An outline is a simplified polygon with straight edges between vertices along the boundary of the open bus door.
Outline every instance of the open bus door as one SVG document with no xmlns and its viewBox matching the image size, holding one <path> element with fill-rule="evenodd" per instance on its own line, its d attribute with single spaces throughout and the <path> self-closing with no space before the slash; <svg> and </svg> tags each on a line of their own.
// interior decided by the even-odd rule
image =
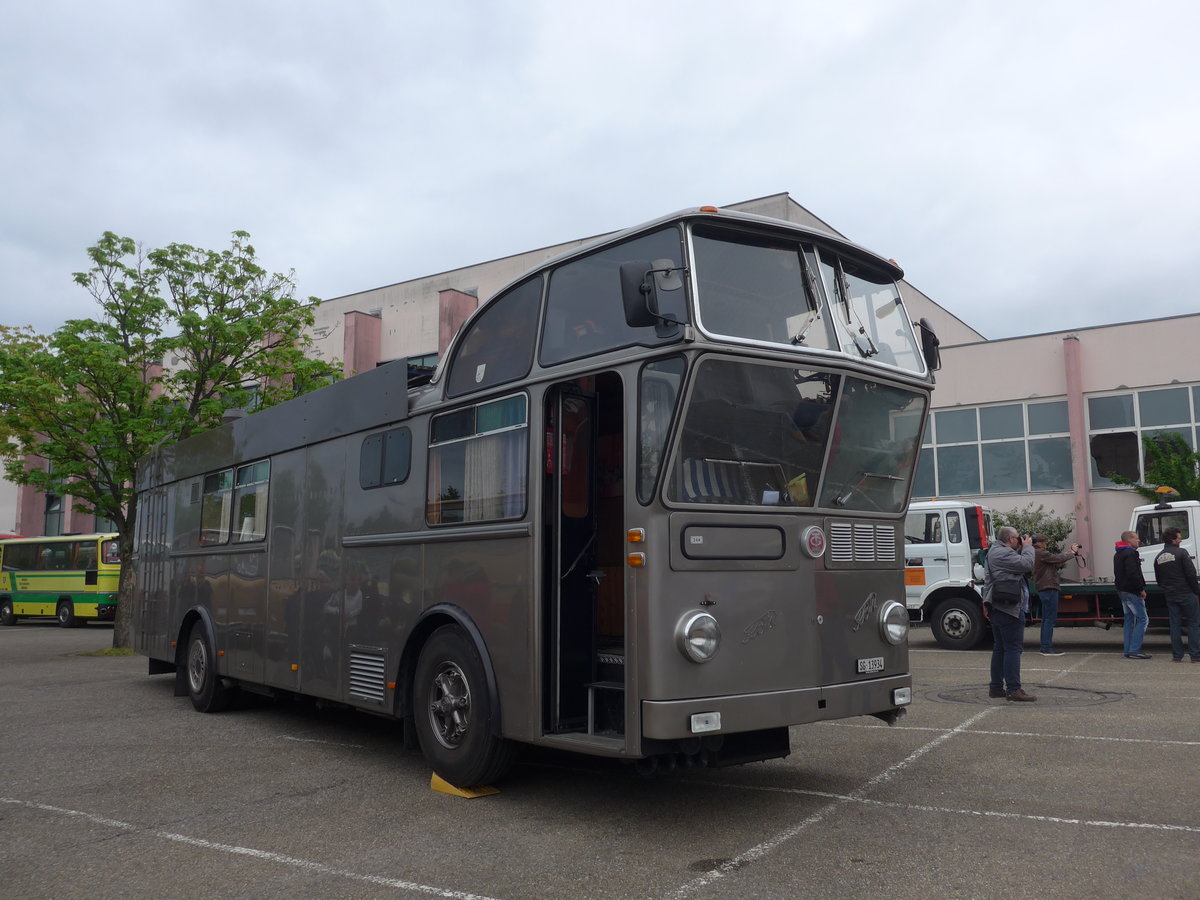
<svg viewBox="0 0 1200 900">
<path fill-rule="evenodd" d="M 593 679 L 596 593 L 599 576 L 595 567 L 597 540 L 596 501 L 596 395 L 582 391 L 576 384 L 564 384 L 551 391 L 547 401 L 546 454 L 549 548 L 548 623 L 548 729 L 555 733 L 584 730 L 587 722 L 587 686 Z"/>
</svg>

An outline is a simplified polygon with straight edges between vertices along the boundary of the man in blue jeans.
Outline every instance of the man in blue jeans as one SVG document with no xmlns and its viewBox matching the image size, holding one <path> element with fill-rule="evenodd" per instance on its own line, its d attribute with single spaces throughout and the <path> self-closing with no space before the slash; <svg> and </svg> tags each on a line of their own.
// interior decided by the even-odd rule
<svg viewBox="0 0 1200 900">
<path fill-rule="evenodd" d="M 1128 659 L 1146 660 L 1153 657 L 1141 650 L 1148 623 L 1145 601 L 1146 597 L 1145 582 L 1138 550 L 1140 540 L 1135 532 L 1125 531 L 1115 546 L 1114 565 L 1114 583 L 1123 607 L 1124 625 L 1124 657 Z"/>
<path fill-rule="evenodd" d="M 1034 579 L 1041 603 L 1041 612 L 1040 651 L 1043 656 L 1055 656 L 1064 655 L 1064 651 L 1053 649 L 1052 638 L 1057 618 L 1061 585 L 1059 571 L 1066 562 L 1077 558 L 1082 548 L 1080 544 L 1071 544 L 1067 553 L 1051 553 L 1048 549 L 1048 537 L 1042 533 L 1032 537 L 1035 550 Z"/>
<path fill-rule="evenodd" d="M 990 621 L 993 637 L 989 692 L 989 697 L 1005 697 L 1008 701 L 1031 702 L 1038 698 L 1022 690 L 1020 674 L 1025 617 L 1029 609 L 1029 596 L 1026 576 L 1033 571 L 1034 551 L 1031 538 L 1027 535 L 1022 538 L 1014 527 L 1004 526 L 998 532 L 997 539 L 988 550 L 983 594 L 984 610 Z"/>
</svg>

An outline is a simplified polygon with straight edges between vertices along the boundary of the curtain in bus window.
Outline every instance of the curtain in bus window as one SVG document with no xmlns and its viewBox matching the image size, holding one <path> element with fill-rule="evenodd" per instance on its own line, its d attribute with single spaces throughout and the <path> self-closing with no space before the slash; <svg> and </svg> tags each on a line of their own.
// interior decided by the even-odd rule
<svg viewBox="0 0 1200 900">
<path fill-rule="evenodd" d="M 201 544 L 225 544 L 229 538 L 232 503 L 232 487 L 233 473 L 231 469 L 205 476 L 204 483 L 204 494 L 201 512 Z"/>
<path fill-rule="evenodd" d="M 465 522 L 517 517 L 523 514 L 525 507 L 525 465 L 528 430 L 520 430 L 482 436 L 467 443 L 465 458 Z"/>
</svg>

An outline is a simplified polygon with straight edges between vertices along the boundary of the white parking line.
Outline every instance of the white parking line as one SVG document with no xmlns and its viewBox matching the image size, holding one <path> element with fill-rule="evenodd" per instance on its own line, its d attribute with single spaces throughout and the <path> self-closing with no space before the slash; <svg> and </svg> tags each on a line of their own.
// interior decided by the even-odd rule
<svg viewBox="0 0 1200 900">
<path fill-rule="evenodd" d="M 328 745 L 356 749 L 366 749 L 365 745 L 324 740 L 320 739 L 304 738 L 282 735 L 281 739 L 290 741 Z"/>
<path fill-rule="evenodd" d="M 738 790 L 811 796 L 833 800 L 896 809 L 991 818 L 1003 818 L 1027 821 L 1141 830 L 1178 831 L 1200 834 L 1200 826 L 1138 822 L 1082 819 L 1033 814 L 934 806 L 893 801 L 877 800 L 858 796 L 859 791 L 845 795 L 806 789 L 693 780 L 692 784 L 717 787 L 732 788 Z M 972 732 L 972 734 L 1004 734 L 1000 732 L 981 732 Z"/>
<path fill-rule="evenodd" d="M 1200 741 L 1145 738 L 1133 738 L 1051 733 L 1045 732 L 1024 732 L 981 730 L 974 730 L 970 734 L 996 736 L 1039 738 L 1045 738 L 1055 740 L 1070 740 L 1159 745 L 1164 746 L 1182 746 L 1187 747 L 1200 746 Z M 857 724 L 846 721 L 834 721 L 821 724 L 846 728 L 877 729 L 888 726 L 865 724 Z M 934 726 L 898 726 L 890 726 L 895 731 L 923 731 L 944 732 L 946 728 Z"/>
<path fill-rule="evenodd" d="M 955 728 L 945 732 L 869 780 L 848 795 L 833 796 L 834 801 L 803 820 L 696 878 L 686 883 L 667 895 L 668 900 L 678 900 L 716 881 L 746 864 L 762 858 L 780 845 L 792 839 L 813 825 L 819 823 L 840 807 L 851 802 L 861 801 L 866 792 L 888 781 L 925 754 L 992 713 L 997 707 L 991 707 L 981 711 Z"/>
<path fill-rule="evenodd" d="M 403 880 L 365 874 L 337 868 L 313 861 L 291 857 L 277 853 L 215 842 L 170 832 L 142 828 L 134 824 L 106 818 L 85 812 L 34 802 L 0 796 L 0 802 L 35 810 L 67 816 L 103 826 L 146 835 L 165 840 L 223 853 L 244 856 L 280 864 L 319 874 L 334 876 L 374 885 L 406 890 L 451 900 L 496 900 L 484 895 L 444 889 Z"/>
</svg>

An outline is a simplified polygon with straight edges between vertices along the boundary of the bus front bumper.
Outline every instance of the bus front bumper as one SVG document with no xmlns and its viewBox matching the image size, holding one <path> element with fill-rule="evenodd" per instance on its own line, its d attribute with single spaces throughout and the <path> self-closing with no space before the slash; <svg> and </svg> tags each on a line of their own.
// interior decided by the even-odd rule
<svg viewBox="0 0 1200 900">
<path fill-rule="evenodd" d="M 669 701 L 642 701 L 642 733 L 645 738 L 672 740 L 695 737 L 701 734 L 739 733 L 814 722 L 890 712 L 907 706 L 911 701 L 912 675 L 906 674 L 865 681 L 803 689 Z M 720 729 L 712 729 L 713 714 L 719 714 Z"/>
</svg>

